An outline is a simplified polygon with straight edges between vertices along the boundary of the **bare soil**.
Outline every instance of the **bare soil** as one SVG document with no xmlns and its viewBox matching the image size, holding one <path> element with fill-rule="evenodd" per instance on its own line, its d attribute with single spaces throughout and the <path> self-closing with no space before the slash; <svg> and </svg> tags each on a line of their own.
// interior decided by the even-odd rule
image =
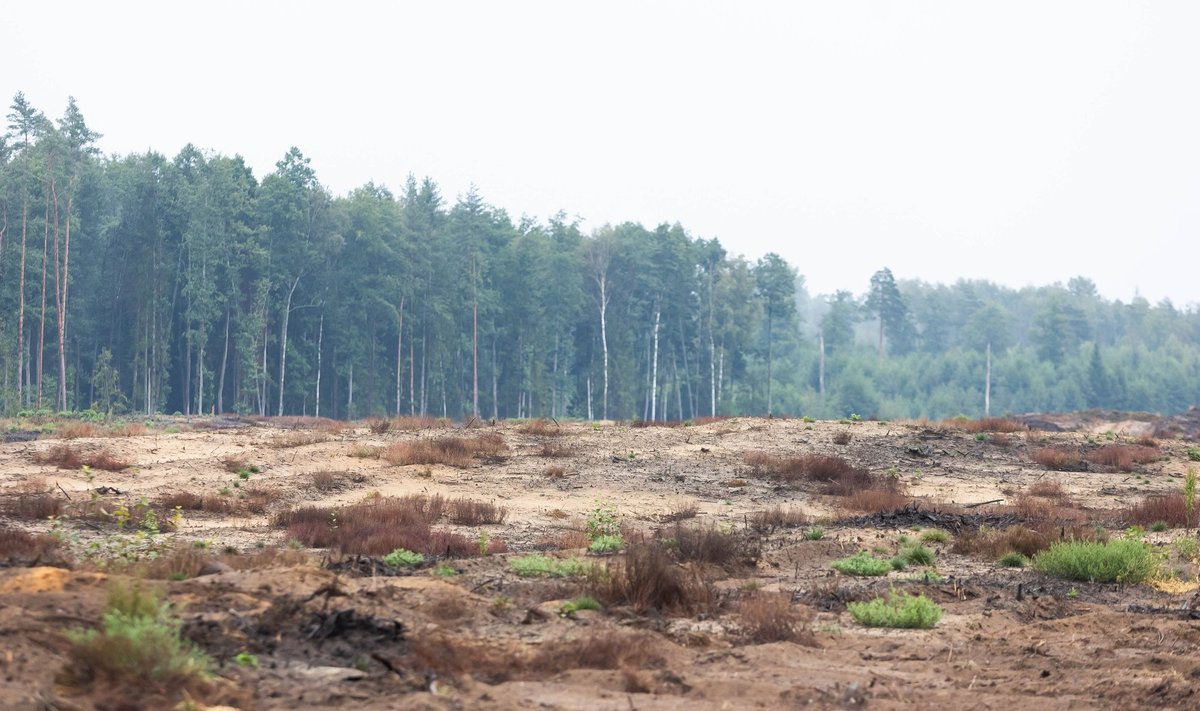
<svg viewBox="0 0 1200 711">
<path fill-rule="evenodd" d="M 37 460 L 60 440 L 48 438 L 0 444 L 0 495 L 18 496 L 34 482 L 70 504 L 97 500 L 102 507 L 184 491 L 236 499 L 248 488 L 270 496 L 265 511 L 234 516 L 186 511 L 177 530 L 152 535 L 181 546 L 174 563 L 121 565 L 83 558 L 88 546 L 125 535 L 108 522 L 71 520 L 57 524 L 73 552 L 0 560 L 0 709 L 173 708 L 180 698 L 139 696 L 134 690 L 68 683 L 63 670 L 72 663 L 65 631 L 95 626 L 103 613 L 111 579 L 133 574 L 156 576 L 190 638 L 217 661 L 212 694 L 194 701 L 251 709 L 627 709 L 860 708 L 1051 709 L 1196 708 L 1200 661 L 1200 627 L 1193 616 L 1196 568 L 1176 553 L 1175 542 L 1193 535 L 1181 529 L 1145 534 L 1177 576 L 1154 586 L 1071 582 L 950 551 L 958 535 L 1021 520 L 1014 497 L 1032 484 L 1057 481 L 1074 503 L 1074 514 L 1120 535 L 1122 510 L 1150 494 L 1180 491 L 1194 441 L 1160 440 L 1161 459 L 1125 472 L 1092 465 L 1075 472 L 1048 471 L 1029 460 L 1033 449 L 1053 445 L 1087 450 L 1149 433 L 1089 423 L 1085 432 L 1017 432 L 997 441 L 944 424 L 728 419 L 692 426 L 638 428 L 616 423 L 563 423 L 542 434 L 526 434 L 521 423 L 373 433 L 366 423 L 344 426 L 294 420 L 258 422 L 217 418 L 159 423 L 141 436 L 78 438 L 67 442 L 86 454 L 103 449 L 133 465 L 124 471 L 66 470 Z M 584 578 L 519 578 L 507 561 L 535 552 L 577 557 L 602 568 L 622 558 L 579 549 L 588 514 L 606 501 L 616 508 L 627 542 L 653 538 L 696 509 L 683 524 L 732 533 L 751 554 L 751 565 L 719 567 L 688 563 L 685 569 L 708 589 L 708 603 L 692 610 L 641 610 L 619 605 L 561 615 L 563 602 L 590 590 Z M 468 528 L 439 523 L 474 540 L 503 541 L 507 552 L 396 569 L 365 557 L 289 547 L 286 532 L 269 524 L 272 513 L 302 505 L 344 506 L 370 497 L 411 494 L 463 497 L 500 504 L 509 511 L 504 523 Z M 875 474 L 899 479 L 918 503 L 902 511 L 845 511 L 841 500 L 810 487 L 778 484 L 745 463 L 746 453 L 835 455 Z M 439 465 L 394 466 L 369 454 L 399 441 L 498 432 L 510 450 L 462 469 Z M 845 605 L 894 590 L 925 594 L 946 611 L 931 630 L 868 629 L 853 620 Z M 863 549 L 893 556 L 903 535 L 917 538 L 930 527 L 950 532 L 952 542 L 933 544 L 937 565 L 863 579 L 834 572 L 829 563 Z M 805 629 L 791 641 L 759 643 L 749 631 L 741 603 L 773 592 L 785 597 Z M 826 530 L 823 540 L 807 540 L 804 526 L 752 531 L 753 516 L 776 505 L 801 511 Z M 47 533 L 51 522 L 0 517 L 0 525 Z M 312 475 L 330 471 L 334 483 L 318 488 Z M 236 663 L 239 653 L 253 654 L 258 667 Z M 434 575 L 437 563 L 450 565 L 454 575 Z"/>
</svg>

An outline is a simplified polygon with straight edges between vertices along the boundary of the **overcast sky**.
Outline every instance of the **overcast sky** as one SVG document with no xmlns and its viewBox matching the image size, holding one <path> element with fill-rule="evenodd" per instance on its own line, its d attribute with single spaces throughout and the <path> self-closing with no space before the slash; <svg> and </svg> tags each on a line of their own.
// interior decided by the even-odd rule
<svg viewBox="0 0 1200 711">
<path fill-rule="evenodd" d="M 695 236 L 719 238 L 729 251 L 755 258 L 775 250 L 800 269 L 813 293 L 865 290 L 871 273 L 886 265 L 899 277 L 942 282 L 978 277 L 1020 287 L 1089 276 L 1108 297 L 1200 303 L 1200 3 L 1192 2 L 683 2 L 243 2 L 104 2 L 8 3 L 0 52 L 0 90 L 6 99 L 21 89 L 38 108 L 57 118 L 73 94 L 108 154 L 154 149 L 172 156 L 186 143 L 246 158 L 260 177 L 294 144 L 310 157 L 320 180 L 338 195 L 371 180 L 398 190 L 408 173 L 434 178 L 449 201 L 475 183 L 486 200 L 514 216 L 579 215 L 588 230 L 609 221 L 679 222 Z"/>
</svg>

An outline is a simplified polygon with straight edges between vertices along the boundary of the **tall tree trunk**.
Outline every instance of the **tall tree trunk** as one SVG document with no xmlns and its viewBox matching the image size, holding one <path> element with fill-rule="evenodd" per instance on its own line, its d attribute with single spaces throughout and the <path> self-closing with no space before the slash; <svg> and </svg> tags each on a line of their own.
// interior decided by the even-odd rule
<svg viewBox="0 0 1200 711">
<path fill-rule="evenodd" d="M 67 393 L 66 382 L 67 378 L 65 341 L 67 324 L 69 279 L 70 238 L 74 185 L 67 199 L 66 212 L 66 223 L 64 240 L 61 293 L 58 305 L 59 389 L 59 410 L 67 410 Z M 56 274 L 57 272 L 57 254 L 56 256 Z"/>
<path fill-rule="evenodd" d="M 818 390 L 821 401 L 824 402 L 825 390 L 825 344 L 823 336 L 823 331 L 818 331 L 819 359 L 818 382 Z"/>
<path fill-rule="evenodd" d="M 24 398 L 28 393 L 23 389 L 24 363 L 24 330 L 25 296 L 26 246 L 28 204 L 28 196 L 24 194 L 22 208 L 22 222 L 21 245 L 19 277 L 18 340 L 17 353 L 18 357 L 17 380 L 17 392 L 19 408 L 25 408 Z"/>
<path fill-rule="evenodd" d="M 37 362 L 37 396 L 36 403 L 39 410 L 43 408 L 43 381 L 46 307 L 47 267 L 49 252 L 50 207 L 49 200 L 47 200 L 44 224 L 44 241 L 42 269 L 41 301 L 39 335 Z"/>
<path fill-rule="evenodd" d="M 649 419 L 652 421 L 656 420 L 657 414 L 657 397 L 658 383 L 657 379 L 658 369 L 659 335 L 661 310 L 656 307 L 655 314 L 655 320 L 652 333 L 653 345 L 653 352 L 651 374 L 651 392 L 650 415 Z"/>
<path fill-rule="evenodd" d="M 280 353 L 280 365 L 279 390 L 277 416 L 283 416 L 283 405 L 285 386 L 288 329 L 292 301 L 295 290 L 303 273 L 297 275 L 288 292 L 282 316 Z"/>
<path fill-rule="evenodd" d="M 987 343 L 986 354 L 985 394 L 985 408 L 984 417 L 990 417 L 990 394 L 991 372 L 991 346 L 990 341 Z"/>
<path fill-rule="evenodd" d="M 602 419 L 608 420 L 609 371 L 609 356 L 607 340 L 606 313 L 609 298 L 607 292 L 607 282 L 606 275 L 596 277 L 600 294 L 599 315 L 600 319 L 603 363 Z"/>
<path fill-rule="evenodd" d="M 216 407 L 219 415 L 225 411 L 223 404 L 223 395 L 225 388 L 226 373 L 229 348 L 230 316 L 230 312 L 227 307 L 226 314 L 224 336 L 224 344 L 219 375 L 218 386 L 216 396 Z"/>
<path fill-rule="evenodd" d="M 492 349 L 491 370 L 492 392 L 492 421 L 499 420 L 498 405 L 498 378 L 497 355 L 497 340 L 494 330 L 493 335 Z"/>
<path fill-rule="evenodd" d="M 551 417 L 557 419 L 558 415 L 558 386 L 559 382 L 558 367 L 559 334 L 556 330 L 555 337 L 555 345 L 553 355 L 553 364 L 551 390 Z"/>
<path fill-rule="evenodd" d="M 324 312 L 323 307 L 319 320 L 317 351 L 317 362 L 315 390 L 315 405 L 314 416 L 320 417 L 321 384 L 322 362 L 323 328 Z"/>
<path fill-rule="evenodd" d="M 196 415 L 204 415 L 203 405 L 204 391 L 204 366 L 203 362 L 204 352 L 204 344 L 202 340 L 198 350 L 196 362 L 198 375 L 197 390 L 197 400 Z"/>
<path fill-rule="evenodd" d="M 767 318 L 768 352 L 767 391 L 767 417 L 770 418 L 773 414 L 773 402 L 772 398 L 773 392 L 772 388 L 773 382 L 773 337 L 772 330 L 773 326 L 772 322 L 773 320 L 770 307 L 768 305 Z"/>
<path fill-rule="evenodd" d="M 402 349 L 403 339 L 404 307 L 404 297 L 402 296 L 400 300 L 399 311 L 399 321 L 397 335 L 396 383 L 395 414 L 396 418 L 400 417 L 402 398 L 403 351 Z"/>
<path fill-rule="evenodd" d="M 472 341 L 473 349 L 472 353 L 473 377 L 473 386 L 472 415 L 479 418 L 478 353 L 478 308 L 477 285 L 477 269 L 473 255 L 472 260 L 472 310 L 473 322 Z"/>
</svg>

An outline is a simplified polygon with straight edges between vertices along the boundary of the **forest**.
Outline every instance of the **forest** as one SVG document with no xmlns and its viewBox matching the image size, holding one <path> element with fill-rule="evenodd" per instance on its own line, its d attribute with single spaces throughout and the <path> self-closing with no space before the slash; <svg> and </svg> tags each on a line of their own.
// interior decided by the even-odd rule
<svg viewBox="0 0 1200 711">
<path fill-rule="evenodd" d="M 243 160 L 187 145 L 172 158 L 156 153 L 104 156 L 73 98 L 60 119 L 49 118 L 18 92 L 9 109 L 0 154 L 0 412 L 93 410 L 108 413 L 310 415 L 337 418 L 396 415 L 673 420 L 740 414 L 833 417 L 940 417 L 1103 408 L 1170 413 L 1184 410 L 1200 401 L 1200 307 L 1105 299 L 1084 275 L 1046 286 L 1012 288 L 985 281 L 932 284 L 897 277 L 882 264 L 869 282 L 829 294 L 809 294 L 802 272 L 821 264 L 792 265 L 773 253 L 751 261 L 676 225 L 615 224 L 587 231 L 564 212 L 544 220 L 513 217 L 472 190 L 450 201 L 432 180 L 412 177 L 394 190 L 370 182 L 342 196 L 330 194 L 299 149 L 291 148 L 268 175 L 255 176 Z M 780 238 L 819 241 L 820 235 L 787 235 Z"/>
</svg>

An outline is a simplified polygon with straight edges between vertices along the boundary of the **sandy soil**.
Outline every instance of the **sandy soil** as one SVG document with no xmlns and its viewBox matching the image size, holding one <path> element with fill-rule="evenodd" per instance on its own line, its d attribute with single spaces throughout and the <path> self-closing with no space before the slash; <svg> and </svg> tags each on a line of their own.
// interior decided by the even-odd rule
<svg viewBox="0 0 1200 711">
<path fill-rule="evenodd" d="M 1162 459 L 1129 471 L 1049 472 L 1028 460 L 1031 450 L 1051 443 L 1082 448 L 1125 440 L 1125 432 L 1092 424 L 1082 432 L 1012 434 L 1006 447 L 949 427 L 917 423 L 842 423 L 737 418 L 682 428 L 567 424 L 551 435 L 524 434 L 516 423 L 471 430 L 500 433 L 510 450 L 506 460 L 465 467 L 392 465 L 363 453 L 401 441 L 457 434 L 446 429 L 373 433 L 368 428 L 292 428 L 242 421 L 175 421 L 176 434 L 158 426 L 143 436 L 73 439 L 70 445 L 86 453 L 104 448 L 135 465 L 122 472 L 64 470 L 35 460 L 63 440 L 49 438 L 0 445 L 0 493 L 12 495 L 37 479 L 66 499 L 87 501 L 102 486 L 113 502 L 182 491 L 234 496 L 251 487 L 271 493 L 267 512 L 235 518 L 189 511 L 177 532 L 159 536 L 203 543 L 231 568 L 161 584 L 183 620 L 183 632 L 219 662 L 218 697 L 240 708 L 542 708 L 551 709 L 930 708 L 994 709 L 1195 708 L 1194 687 L 1200 672 L 1200 628 L 1186 608 L 1195 590 L 1193 567 L 1171 560 L 1186 579 L 1165 588 L 1064 582 L 1027 569 L 1007 569 L 937 544 L 936 582 L 907 571 L 869 579 L 835 574 L 829 563 L 864 548 L 891 551 L 919 525 L 958 532 L 990 516 L 1012 516 L 1012 496 L 1036 482 L 1057 481 L 1090 516 L 1119 527 L 1115 512 L 1148 494 L 1178 491 L 1188 466 L 1185 441 L 1162 441 Z M 652 536 L 682 509 L 698 509 L 688 525 L 714 526 L 751 537 L 757 553 L 752 567 L 703 573 L 718 601 L 703 611 L 655 613 L 613 608 L 562 616 L 561 602 L 583 591 L 581 581 L 519 578 L 506 562 L 534 550 L 587 557 L 584 550 L 558 551 L 556 543 L 578 533 L 599 501 L 613 502 L 629 538 Z M 387 496 L 421 493 L 491 501 L 508 508 L 505 523 L 486 526 L 488 537 L 506 542 L 509 553 L 449 561 L 458 575 L 436 578 L 428 566 L 412 571 L 381 570 L 376 563 L 318 551 L 306 556 L 287 550 L 285 532 L 270 526 L 270 513 L 303 504 L 345 505 L 376 493 Z M 154 708 L 165 700 L 129 699 L 108 690 L 65 685 L 61 672 L 69 660 L 63 631 L 100 620 L 113 570 L 86 563 L 55 567 L 11 559 L 0 570 L 0 708 Z M 848 514 L 831 498 L 764 479 L 743 462 L 747 452 L 835 455 L 878 474 L 899 478 L 922 501 L 920 510 L 896 517 Z M 847 601 L 870 599 L 891 589 L 921 592 L 941 604 L 946 614 L 931 631 L 863 628 L 846 612 Z M 756 643 L 747 637 L 737 600 L 779 591 L 807 622 L 799 641 Z M 598 638 L 615 639 L 632 652 L 605 668 L 535 669 L 517 662 L 560 643 Z M 807 540 L 801 527 L 752 536 L 746 524 L 753 514 L 781 504 L 802 510 L 826 528 L 824 540 Z M 66 523 L 79 548 L 114 535 L 112 526 Z M 338 491 L 318 491 L 311 476 L 335 471 L 345 484 Z M 945 515 L 925 515 L 935 505 L 969 505 L 993 500 L 1001 502 Z M 1166 553 L 1186 532 L 1175 530 L 1147 536 Z M 234 457 L 260 470 L 241 480 L 223 464 Z M 46 532 L 49 523 L 0 519 L 0 523 Z M 257 669 L 233 663 L 241 651 L 256 655 Z M 564 457 L 542 457 L 546 443 L 569 450 Z M 545 474 L 552 465 L 565 470 L 557 479 Z"/>
</svg>

